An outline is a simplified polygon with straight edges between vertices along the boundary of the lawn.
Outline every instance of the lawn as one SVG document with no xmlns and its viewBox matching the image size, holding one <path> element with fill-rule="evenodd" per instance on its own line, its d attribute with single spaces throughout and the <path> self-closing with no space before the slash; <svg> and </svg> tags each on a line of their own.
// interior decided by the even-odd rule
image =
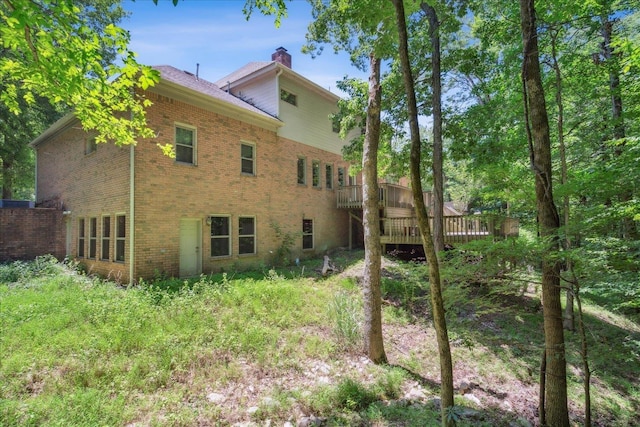
<svg viewBox="0 0 640 427">
<path fill-rule="evenodd" d="M 120 426 L 295 425 L 299 423 L 330 425 L 394 426 L 439 425 L 439 369 L 435 336 L 430 319 L 424 266 L 385 259 L 383 265 L 383 309 L 385 345 L 390 365 L 374 366 L 360 352 L 361 293 L 358 284 L 362 269 L 362 252 L 341 252 L 331 257 L 341 271 L 325 279 L 316 272 L 322 261 L 309 259 L 299 266 L 276 270 L 222 274 L 187 280 L 159 280 L 128 288 L 80 274 L 72 267 L 48 259 L 0 266 L 0 426 Z M 446 293 L 457 402 L 450 415 L 462 426 L 525 426 L 537 423 L 538 368 L 542 346 L 541 311 L 534 276 L 511 286 L 449 282 Z M 640 424 L 640 325 L 633 318 L 584 301 L 590 355 L 594 425 L 627 426 Z M 578 334 L 567 333 L 567 344 L 571 420 L 579 426 L 584 418 Z"/>
</svg>

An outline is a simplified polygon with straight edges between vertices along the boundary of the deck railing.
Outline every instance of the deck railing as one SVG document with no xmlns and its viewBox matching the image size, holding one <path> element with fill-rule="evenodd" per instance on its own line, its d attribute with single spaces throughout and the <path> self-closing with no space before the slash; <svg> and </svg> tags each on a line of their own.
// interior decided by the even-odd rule
<svg viewBox="0 0 640 427">
<path fill-rule="evenodd" d="M 517 236 L 519 224 L 517 219 L 492 216 L 470 215 L 466 216 L 454 216 L 444 217 L 444 232 L 445 243 L 452 244 L 466 243 L 472 240 L 477 240 L 487 238 L 501 238 L 513 236 Z M 382 218 L 381 223 L 381 243 L 388 244 L 422 244 L 421 236 L 416 218 Z M 433 230 L 433 218 L 430 218 L 430 225 Z"/>
<path fill-rule="evenodd" d="M 384 183 L 379 185 L 379 192 L 380 206 L 390 208 L 405 208 L 412 209 L 414 208 L 412 192 L 409 188 L 391 184 Z M 350 186 L 340 187 L 337 192 L 337 207 L 344 209 L 362 209 L 363 205 L 362 185 L 354 185 Z M 423 195 L 426 206 L 430 206 L 431 202 L 431 192 L 424 192 Z"/>
</svg>

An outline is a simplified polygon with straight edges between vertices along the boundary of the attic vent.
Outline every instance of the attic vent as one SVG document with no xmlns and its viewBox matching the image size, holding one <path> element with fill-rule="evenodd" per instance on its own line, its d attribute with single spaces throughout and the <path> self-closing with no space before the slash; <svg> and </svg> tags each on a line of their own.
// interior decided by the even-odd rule
<svg viewBox="0 0 640 427">
<path fill-rule="evenodd" d="M 183 71 L 184 73 L 191 76 L 195 76 L 194 74 L 188 71 L 184 70 Z"/>
</svg>

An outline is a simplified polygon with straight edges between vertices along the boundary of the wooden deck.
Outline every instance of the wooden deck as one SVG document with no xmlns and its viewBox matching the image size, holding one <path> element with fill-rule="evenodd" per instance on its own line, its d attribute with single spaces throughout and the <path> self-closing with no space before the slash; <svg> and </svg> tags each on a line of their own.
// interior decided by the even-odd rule
<svg viewBox="0 0 640 427">
<path fill-rule="evenodd" d="M 519 223 L 517 219 L 491 216 L 470 215 L 466 216 L 444 217 L 445 243 L 453 245 L 486 238 L 497 238 L 514 237 L 518 235 Z M 421 245 L 422 241 L 416 218 L 382 218 L 381 223 L 381 244 L 410 244 Z M 433 230 L 433 219 L 430 218 L 431 226 Z"/>
<path fill-rule="evenodd" d="M 391 184 L 380 184 L 381 240 L 382 245 L 393 244 L 402 244 L 421 245 L 422 241 L 414 213 L 414 207 L 412 194 L 409 188 Z M 444 216 L 445 243 L 453 245 L 486 238 L 501 238 L 518 236 L 519 228 L 519 223 L 517 219 L 494 215 L 456 215 L 458 216 Z M 337 208 L 355 211 L 361 210 L 363 202 L 361 186 L 348 186 L 337 189 Z M 431 193 L 425 191 L 424 198 L 426 206 L 431 206 Z M 356 219 L 356 213 L 351 212 L 352 217 Z M 431 218 L 431 225 L 433 230 L 433 222 Z"/>
<path fill-rule="evenodd" d="M 412 211 L 414 208 L 412 193 L 410 188 L 392 184 L 382 183 L 379 187 L 379 191 L 380 207 L 392 209 L 407 209 Z M 342 209 L 362 209 L 363 205 L 362 185 L 340 187 L 337 192 L 337 208 Z M 424 192 L 423 195 L 425 203 L 428 207 L 431 203 L 431 192 Z"/>
</svg>

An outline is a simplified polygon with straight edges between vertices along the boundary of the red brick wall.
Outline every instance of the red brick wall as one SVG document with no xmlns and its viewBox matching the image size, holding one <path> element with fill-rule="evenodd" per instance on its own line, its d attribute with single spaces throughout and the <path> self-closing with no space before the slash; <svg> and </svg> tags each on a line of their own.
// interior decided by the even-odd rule
<svg viewBox="0 0 640 427">
<path fill-rule="evenodd" d="M 302 235 L 296 237 L 292 258 L 319 255 L 330 249 L 348 244 L 348 213 L 336 208 L 337 167 L 349 167 L 341 156 L 279 137 L 275 132 L 189 104 L 152 93 L 146 93 L 154 104 L 147 111 L 148 123 L 157 135 L 154 139 L 140 140 L 135 148 L 135 214 L 133 231 L 131 225 L 129 198 L 130 147 L 119 148 L 110 143 L 98 145 L 96 153 L 84 154 L 84 143 L 87 136 L 77 123 L 56 135 L 37 149 L 38 174 L 37 191 L 38 202 L 57 200 L 70 214 L 71 228 L 71 255 L 77 257 L 78 233 L 78 220 L 85 217 L 86 231 L 85 254 L 88 254 L 89 218 L 96 217 L 98 221 L 98 238 L 102 232 L 102 214 L 112 217 L 112 236 L 115 236 L 115 214 L 125 214 L 127 220 L 125 262 L 114 262 L 115 244 L 111 239 L 111 260 L 101 260 L 99 239 L 96 259 L 80 259 L 90 272 L 128 282 L 130 234 L 135 231 L 134 279 L 152 277 L 158 273 L 175 276 L 179 275 L 179 231 L 181 219 L 198 219 L 201 225 L 201 265 L 203 273 L 271 265 L 280 244 L 272 224 L 276 224 L 285 232 L 301 234 L 303 218 L 314 220 L 314 249 L 302 251 Z M 197 166 L 181 164 L 162 154 L 157 144 L 173 144 L 175 122 L 197 128 Z M 211 258 L 210 228 L 206 223 L 207 215 L 229 215 L 231 219 L 232 255 L 225 258 Z M 253 216 L 256 220 L 257 253 L 253 255 L 238 255 L 238 220 L 239 216 Z M 256 176 L 246 176 L 241 173 L 240 146 L 243 141 L 255 145 Z M 307 186 L 297 185 L 297 156 L 307 157 Z M 321 161 L 321 188 L 311 188 L 312 160 Z M 328 162 L 333 165 L 334 190 L 325 189 L 325 166 Z"/>
<path fill-rule="evenodd" d="M 65 255 L 65 229 L 62 211 L 53 209 L 43 209 L 5 208 L 0 210 L 0 262 L 16 260 L 30 260 L 41 255 L 50 254 L 61 260 Z"/>
<path fill-rule="evenodd" d="M 54 199 L 61 208 L 70 213 L 65 218 L 69 221 L 70 239 L 70 255 L 85 266 L 87 271 L 117 280 L 128 281 L 128 266 L 126 262 L 114 262 L 115 249 L 113 236 L 115 232 L 115 214 L 125 214 L 128 228 L 129 214 L 129 165 L 130 147 L 116 147 L 113 143 L 98 144 L 95 152 L 85 155 L 85 143 L 89 136 L 81 127 L 79 122 L 75 121 L 69 127 L 37 147 L 37 203 L 42 205 Z M 102 260 L 100 236 L 102 235 L 102 215 L 111 216 L 111 226 L 110 259 Z M 88 248 L 89 220 L 93 217 L 97 218 L 97 251 L 95 259 L 87 258 Z M 85 218 L 85 257 L 77 257 L 78 249 L 78 222 L 79 218 Z M 125 260 L 128 260 L 128 240 L 127 238 Z"/>
<path fill-rule="evenodd" d="M 136 148 L 136 276 L 148 276 L 160 271 L 170 275 L 177 275 L 179 271 L 179 218 L 196 218 L 201 220 L 202 236 L 202 268 L 204 273 L 271 264 L 281 243 L 277 238 L 272 223 L 278 224 L 285 232 L 301 233 L 303 217 L 314 220 L 315 236 L 315 250 L 302 251 L 302 238 L 297 236 L 292 258 L 322 254 L 325 250 L 348 245 L 348 212 L 336 209 L 337 167 L 349 167 L 341 156 L 279 137 L 274 132 L 174 100 L 150 94 L 153 105 L 148 111 L 148 118 L 158 137 L 153 140 L 140 141 Z M 197 128 L 197 166 L 180 164 L 161 154 L 156 144 L 173 144 L 175 122 Z M 208 215 L 230 215 L 232 232 L 232 255 L 227 258 L 210 258 L 210 227 L 205 223 Z M 238 216 L 255 216 L 257 229 L 257 255 L 238 255 Z M 240 146 L 242 142 L 255 144 L 256 176 L 244 176 L 240 169 Z M 307 157 L 307 186 L 297 185 L 297 156 Z M 311 187 L 311 165 L 313 160 L 321 161 L 321 189 Z M 333 164 L 334 190 L 325 189 L 325 163 Z"/>
</svg>

